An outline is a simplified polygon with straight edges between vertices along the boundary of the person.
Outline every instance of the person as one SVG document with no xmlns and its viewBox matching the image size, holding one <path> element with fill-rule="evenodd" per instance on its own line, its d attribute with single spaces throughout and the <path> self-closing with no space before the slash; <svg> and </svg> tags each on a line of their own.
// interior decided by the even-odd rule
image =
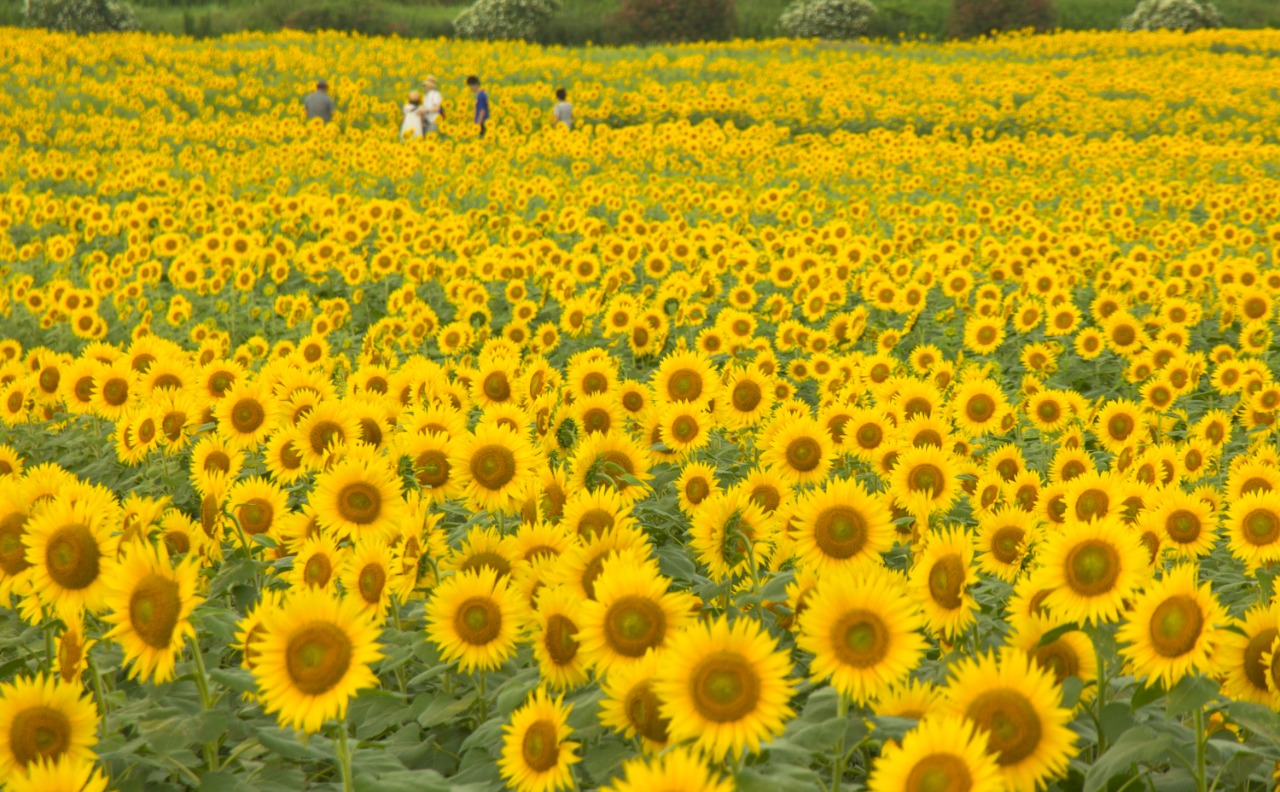
<svg viewBox="0 0 1280 792">
<path fill-rule="evenodd" d="M 466 84 L 475 96 L 475 110 L 474 121 L 479 127 L 479 136 L 483 139 L 486 129 L 486 122 L 490 119 L 489 99 L 486 91 L 481 88 L 479 78 L 473 75 L 466 78 Z"/>
<path fill-rule="evenodd" d="M 303 102 L 306 112 L 306 117 L 308 121 L 314 118 L 319 118 L 326 123 L 330 122 L 335 108 L 335 102 L 328 93 L 328 83 L 322 79 L 317 82 L 315 90 L 305 95 Z"/>
<path fill-rule="evenodd" d="M 421 93 L 416 90 L 411 90 L 408 96 L 408 101 L 403 107 L 403 120 L 400 132 L 401 138 L 410 137 L 418 138 L 423 137 L 425 109 Z"/>
<path fill-rule="evenodd" d="M 435 77 L 430 74 L 423 82 L 423 107 L 425 112 L 424 119 L 424 133 L 431 133 L 440 134 L 438 123 L 439 119 L 443 117 L 443 99 Z"/>
<path fill-rule="evenodd" d="M 572 129 L 573 124 L 572 111 L 572 106 L 567 100 L 567 94 L 565 88 L 558 88 L 555 94 L 557 101 L 553 109 L 553 114 L 555 121 L 564 124 L 566 128 Z"/>
</svg>

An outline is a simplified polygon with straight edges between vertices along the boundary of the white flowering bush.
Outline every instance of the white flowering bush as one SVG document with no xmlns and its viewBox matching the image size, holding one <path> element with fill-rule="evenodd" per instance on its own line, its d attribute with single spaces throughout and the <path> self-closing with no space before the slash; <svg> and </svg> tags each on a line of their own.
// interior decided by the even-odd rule
<svg viewBox="0 0 1280 792">
<path fill-rule="evenodd" d="M 1121 28 L 1128 31 L 1147 31 L 1165 29 L 1189 31 L 1222 27 L 1223 19 L 1212 3 L 1195 0 L 1141 0 L 1132 13 L 1121 21 Z"/>
<path fill-rule="evenodd" d="M 478 0 L 455 19 L 455 31 L 459 37 L 471 39 L 497 40 L 534 39 L 560 8 L 559 0 Z"/>
<path fill-rule="evenodd" d="M 779 18 L 779 28 L 785 35 L 800 38 L 849 39 L 867 35 L 872 17 L 877 13 L 876 7 L 868 0 L 796 0 Z"/>
<path fill-rule="evenodd" d="M 130 6 L 120 0 L 31 0 L 26 9 L 26 23 L 31 26 L 83 34 L 87 33 L 138 30 L 138 19 Z"/>
</svg>

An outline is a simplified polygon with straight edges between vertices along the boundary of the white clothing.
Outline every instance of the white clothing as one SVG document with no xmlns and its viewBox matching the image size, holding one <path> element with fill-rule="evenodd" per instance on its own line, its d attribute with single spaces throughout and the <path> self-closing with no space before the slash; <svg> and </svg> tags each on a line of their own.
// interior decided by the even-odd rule
<svg viewBox="0 0 1280 792">
<path fill-rule="evenodd" d="M 400 132 L 401 136 L 411 135 L 413 137 L 422 137 L 424 133 L 423 114 L 424 116 L 423 105 L 416 105 L 407 103 L 403 107 L 404 118 Z"/>
<path fill-rule="evenodd" d="M 440 116 L 443 100 L 440 90 L 430 90 L 425 93 L 423 104 L 427 124 L 433 127 L 437 124 Z"/>
</svg>

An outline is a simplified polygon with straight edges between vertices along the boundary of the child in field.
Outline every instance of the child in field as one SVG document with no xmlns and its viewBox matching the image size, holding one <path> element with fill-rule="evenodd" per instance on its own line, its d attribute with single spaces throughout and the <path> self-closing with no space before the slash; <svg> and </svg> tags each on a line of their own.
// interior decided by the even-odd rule
<svg viewBox="0 0 1280 792">
<path fill-rule="evenodd" d="M 422 137 L 424 133 L 424 124 L 426 112 L 426 108 L 423 102 L 421 93 L 416 90 L 411 90 L 408 96 L 408 102 L 402 107 L 403 119 L 400 134 L 402 139 L 407 137 L 418 138 Z"/>
<path fill-rule="evenodd" d="M 479 78 L 475 75 L 467 77 L 466 84 L 475 97 L 475 110 L 474 121 L 479 127 L 479 136 L 483 139 L 486 129 L 486 122 L 490 119 L 489 99 L 486 91 L 481 88 Z"/>
<path fill-rule="evenodd" d="M 572 129 L 573 124 L 572 111 L 572 106 L 567 100 L 567 92 L 563 87 L 556 90 L 556 96 L 557 102 L 553 109 L 553 116 L 556 122 L 564 124 L 565 128 Z"/>
<path fill-rule="evenodd" d="M 443 99 L 435 77 L 430 74 L 423 82 L 423 105 L 425 113 L 424 118 L 424 134 L 434 133 L 439 134 L 438 120 L 443 116 Z"/>
</svg>

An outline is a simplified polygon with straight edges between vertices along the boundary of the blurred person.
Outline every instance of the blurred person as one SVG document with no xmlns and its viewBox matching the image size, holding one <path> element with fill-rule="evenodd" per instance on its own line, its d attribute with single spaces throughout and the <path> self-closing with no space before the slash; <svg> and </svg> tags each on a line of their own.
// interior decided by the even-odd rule
<svg viewBox="0 0 1280 792">
<path fill-rule="evenodd" d="M 573 119 L 572 106 L 567 100 L 567 91 L 563 88 L 558 88 L 555 93 L 557 101 L 553 109 L 553 116 L 556 122 L 563 124 L 567 129 L 572 129 L 573 125 Z"/>
<path fill-rule="evenodd" d="M 433 75 L 428 75 L 422 84 L 423 91 L 424 123 L 424 134 L 434 133 L 440 135 L 438 121 L 444 117 L 443 104 L 443 98 L 436 79 Z"/>
<path fill-rule="evenodd" d="M 314 118 L 319 118 L 326 123 L 330 123 L 335 107 L 334 99 L 328 94 L 328 83 L 322 79 L 316 83 L 315 90 L 305 95 L 303 100 L 308 122 Z"/>
<path fill-rule="evenodd" d="M 475 97 L 475 110 L 474 121 L 479 127 L 479 136 L 483 139 L 486 129 L 486 124 L 490 117 L 489 100 L 487 92 L 481 88 L 479 78 L 473 74 L 466 79 L 466 84 Z"/>
<path fill-rule="evenodd" d="M 410 90 L 408 97 L 408 102 L 402 107 L 403 119 L 400 131 L 401 139 L 408 137 L 419 138 L 423 137 L 426 111 L 422 95 L 418 90 Z"/>
</svg>

